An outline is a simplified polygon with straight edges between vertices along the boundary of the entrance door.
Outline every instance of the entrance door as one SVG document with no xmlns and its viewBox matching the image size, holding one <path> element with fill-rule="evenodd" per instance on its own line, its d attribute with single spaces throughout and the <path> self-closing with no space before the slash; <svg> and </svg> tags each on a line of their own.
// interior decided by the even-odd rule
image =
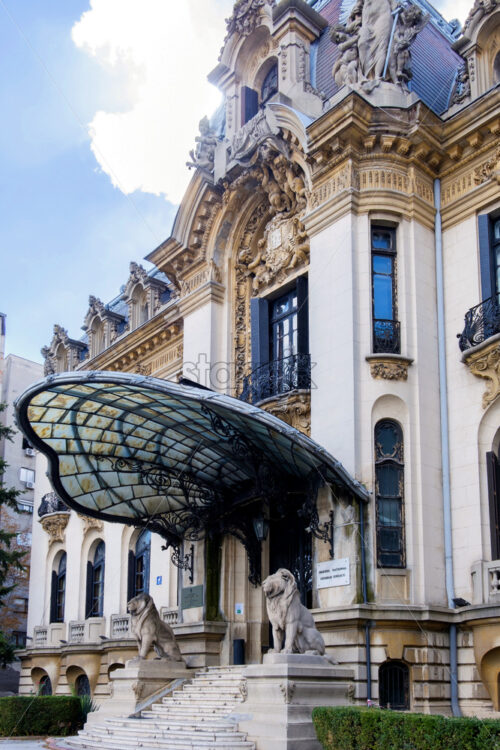
<svg viewBox="0 0 500 750">
<path fill-rule="evenodd" d="M 270 573 L 274 573 L 280 568 L 288 569 L 296 579 L 302 603 L 308 608 L 312 608 L 312 551 L 311 534 L 305 531 L 302 519 L 295 514 L 291 514 L 282 519 L 270 521 Z"/>
</svg>

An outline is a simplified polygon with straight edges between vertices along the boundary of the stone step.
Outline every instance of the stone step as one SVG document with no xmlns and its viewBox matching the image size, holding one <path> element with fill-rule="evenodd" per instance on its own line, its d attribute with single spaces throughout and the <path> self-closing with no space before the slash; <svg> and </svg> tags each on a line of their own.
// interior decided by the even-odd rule
<svg viewBox="0 0 500 750">
<path fill-rule="evenodd" d="M 139 731 L 142 723 L 160 728 L 177 727 L 189 727 L 190 725 L 185 719 L 175 718 L 157 718 L 145 720 L 141 720 L 121 717 L 111 717 L 106 720 L 106 725 L 97 724 L 93 724 L 92 727 L 111 726 L 123 727 L 128 729 L 129 732 L 132 727 L 135 731 Z M 200 726 L 215 730 L 224 729 L 228 727 L 237 732 L 237 726 L 235 722 L 224 719 L 215 719 L 211 717 L 198 716 L 194 716 L 192 727 Z"/>
<path fill-rule="evenodd" d="M 158 750 L 255 750 L 255 743 L 248 741 L 242 741 L 238 742 L 218 740 L 214 742 L 194 738 L 190 741 L 165 741 L 161 744 L 154 745 L 137 740 L 126 746 L 132 750 L 149 750 L 152 746 Z M 71 737 L 64 740 L 64 746 L 70 750 L 73 748 L 84 748 L 87 750 L 123 750 L 124 745 L 122 740 L 116 741 L 95 740 L 91 738 L 81 737 Z"/>
<path fill-rule="evenodd" d="M 112 736 L 114 739 L 121 738 L 124 745 L 132 743 L 137 739 L 149 739 L 156 742 L 166 739 L 179 740 L 185 741 L 190 740 L 194 737 L 201 740 L 208 741 L 215 741 L 219 739 L 226 740 L 238 741 L 246 739 L 246 733 L 236 731 L 233 726 L 229 726 L 224 729 L 213 730 L 208 728 L 204 729 L 195 728 L 192 732 L 187 729 L 171 729 L 167 728 L 163 729 L 140 727 L 134 728 L 134 737 L 132 738 L 129 728 L 115 728 L 111 729 L 106 727 L 99 728 L 93 727 L 89 730 L 82 731 L 82 736 L 91 737 L 98 740 L 102 738 L 106 739 Z"/>
</svg>

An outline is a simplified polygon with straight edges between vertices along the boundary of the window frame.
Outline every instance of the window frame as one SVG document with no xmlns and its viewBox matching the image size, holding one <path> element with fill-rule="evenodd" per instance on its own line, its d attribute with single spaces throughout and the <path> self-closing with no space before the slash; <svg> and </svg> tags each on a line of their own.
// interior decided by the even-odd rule
<svg viewBox="0 0 500 750">
<path fill-rule="evenodd" d="M 401 425 L 393 419 L 383 418 L 376 423 L 374 430 L 374 460 L 375 478 L 374 486 L 375 504 L 375 524 L 377 568 L 406 569 L 406 540 L 404 490 L 405 488 L 404 437 Z M 397 495 L 383 494 L 379 491 L 382 471 L 387 475 L 387 469 L 393 469 L 397 477 L 398 489 Z M 381 431 L 386 428 L 393 430 L 396 436 L 392 453 L 384 453 L 381 444 L 378 440 Z M 398 542 L 399 550 L 385 549 L 382 540 L 382 532 L 388 529 L 399 529 Z M 383 503 L 394 505 L 398 502 L 398 523 L 381 523 Z M 391 562 L 387 559 L 389 555 L 399 555 L 399 562 Z"/>
<path fill-rule="evenodd" d="M 400 331 L 398 316 L 397 269 L 397 257 L 396 228 L 377 223 L 372 223 L 370 229 L 370 257 L 372 330 L 372 349 L 374 353 L 389 353 L 400 354 L 401 350 Z M 376 276 L 390 276 L 391 282 L 391 318 L 376 318 L 376 312 L 377 299 L 379 294 L 376 290 Z M 374 263 L 376 257 L 391 258 L 391 274 L 384 274 L 380 271 L 376 271 Z M 382 333 L 386 330 L 393 339 L 393 344 L 388 350 L 378 342 L 376 332 L 378 327 Z M 375 246 L 374 237 L 377 233 L 383 233 L 389 236 L 388 248 L 380 248 Z"/>
<path fill-rule="evenodd" d="M 56 623 L 64 622 L 65 608 L 66 581 L 67 563 L 67 555 L 64 551 L 59 558 L 57 570 L 54 569 L 52 573 L 51 598 L 51 612 L 50 623 Z"/>
</svg>

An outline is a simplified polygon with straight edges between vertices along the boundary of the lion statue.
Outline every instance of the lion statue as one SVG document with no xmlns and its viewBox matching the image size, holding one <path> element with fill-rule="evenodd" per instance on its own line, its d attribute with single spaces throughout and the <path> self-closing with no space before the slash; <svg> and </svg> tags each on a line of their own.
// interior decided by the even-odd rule
<svg viewBox="0 0 500 750">
<path fill-rule="evenodd" d="M 265 595 L 268 615 L 272 627 L 274 648 L 270 653 L 299 653 L 325 656 L 325 646 L 323 638 L 315 626 L 314 620 L 310 612 L 300 601 L 300 597 L 294 574 L 281 567 L 276 573 L 267 577 L 262 584 L 263 591 Z"/>
<path fill-rule="evenodd" d="M 131 616 L 131 631 L 137 642 L 139 652 L 138 659 L 145 659 L 153 646 L 158 658 L 179 662 L 184 662 L 173 632 L 169 625 L 162 621 L 152 598 L 149 594 L 141 593 L 128 602 L 127 609 Z"/>
</svg>

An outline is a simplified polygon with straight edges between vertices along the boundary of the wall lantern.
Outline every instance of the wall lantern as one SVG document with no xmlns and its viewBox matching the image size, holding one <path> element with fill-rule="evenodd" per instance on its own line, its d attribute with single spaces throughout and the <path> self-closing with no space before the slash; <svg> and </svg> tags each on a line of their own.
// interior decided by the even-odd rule
<svg viewBox="0 0 500 750">
<path fill-rule="evenodd" d="M 265 541 L 268 535 L 269 529 L 269 521 L 263 517 L 262 513 L 253 519 L 253 525 L 256 536 L 259 542 Z"/>
</svg>

